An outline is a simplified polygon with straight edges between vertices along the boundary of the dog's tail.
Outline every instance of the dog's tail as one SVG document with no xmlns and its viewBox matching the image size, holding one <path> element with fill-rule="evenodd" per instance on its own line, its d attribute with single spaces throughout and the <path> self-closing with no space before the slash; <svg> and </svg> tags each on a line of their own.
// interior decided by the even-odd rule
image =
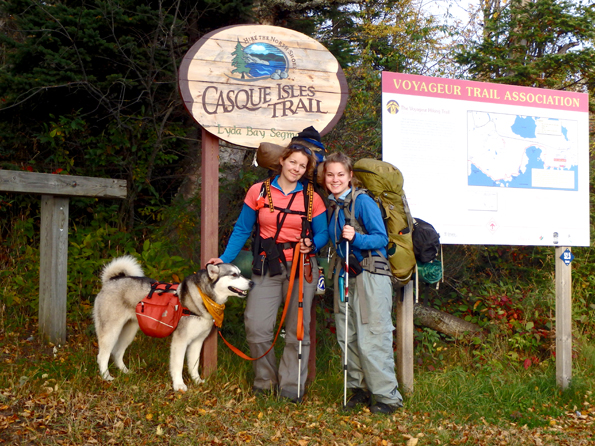
<svg viewBox="0 0 595 446">
<path fill-rule="evenodd" d="M 104 267 L 101 275 L 101 279 L 103 284 L 114 278 L 126 276 L 143 277 L 144 275 L 143 271 L 138 261 L 133 257 L 128 255 L 114 259 Z"/>
</svg>

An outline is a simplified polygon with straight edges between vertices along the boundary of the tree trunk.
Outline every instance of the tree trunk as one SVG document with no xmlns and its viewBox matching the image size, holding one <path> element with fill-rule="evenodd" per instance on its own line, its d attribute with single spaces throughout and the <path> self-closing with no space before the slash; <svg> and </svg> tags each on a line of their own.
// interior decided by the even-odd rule
<svg viewBox="0 0 595 446">
<path fill-rule="evenodd" d="M 414 309 L 414 318 L 417 323 L 455 338 L 461 338 L 468 334 L 478 336 L 482 336 L 482 329 L 478 325 L 471 323 L 452 315 L 421 304 L 415 304 Z"/>
</svg>

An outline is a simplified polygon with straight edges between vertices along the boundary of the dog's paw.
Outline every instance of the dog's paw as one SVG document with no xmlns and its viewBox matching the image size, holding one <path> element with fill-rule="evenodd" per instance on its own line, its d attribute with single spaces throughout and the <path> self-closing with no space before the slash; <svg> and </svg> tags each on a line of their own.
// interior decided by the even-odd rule
<svg viewBox="0 0 595 446">
<path fill-rule="evenodd" d="M 183 382 L 181 383 L 174 383 L 173 386 L 174 391 L 178 391 L 185 392 L 189 389 L 187 387 Z"/>
<path fill-rule="evenodd" d="M 125 374 L 127 374 L 131 371 L 125 366 L 124 365 L 121 369 L 121 372 Z"/>
<path fill-rule="evenodd" d="M 112 381 L 115 379 L 108 373 L 110 372 L 107 372 L 103 374 L 102 373 L 101 377 L 103 380 L 108 381 Z"/>
<path fill-rule="evenodd" d="M 199 385 L 206 381 L 199 376 L 200 375 L 195 376 L 192 376 L 193 382 Z"/>
</svg>

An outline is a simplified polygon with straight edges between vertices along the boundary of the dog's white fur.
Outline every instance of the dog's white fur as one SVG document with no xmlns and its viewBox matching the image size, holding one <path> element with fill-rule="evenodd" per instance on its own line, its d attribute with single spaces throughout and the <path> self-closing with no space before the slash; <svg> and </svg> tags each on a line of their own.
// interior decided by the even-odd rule
<svg viewBox="0 0 595 446">
<path fill-rule="evenodd" d="M 97 358 L 101 378 L 109 381 L 114 380 L 107 369 L 110 355 L 118 368 L 125 373 L 130 372 L 123 361 L 124 353 L 133 340 L 139 327 L 136 315 L 136 306 L 150 291 L 152 279 L 145 277 L 140 265 L 133 256 L 124 256 L 115 259 L 105 266 L 101 274 L 102 288 L 95 300 L 93 315 L 98 340 L 99 350 Z M 215 323 L 204 305 L 197 287 L 207 296 L 219 304 L 224 304 L 230 296 L 244 297 L 253 284 L 250 280 L 242 276 L 238 267 L 230 264 L 207 265 L 207 268 L 189 276 L 179 285 L 178 295 L 183 306 L 196 315 L 183 316 L 172 336 L 170 355 L 170 371 L 174 391 L 186 391 L 187 387 L 183 380 L 183 365 L 185 355 L 189 373 L 194 382 L 198 384 L 202 382 L 199 372 L 199 360 L 203 343 Z"/>
</svg>

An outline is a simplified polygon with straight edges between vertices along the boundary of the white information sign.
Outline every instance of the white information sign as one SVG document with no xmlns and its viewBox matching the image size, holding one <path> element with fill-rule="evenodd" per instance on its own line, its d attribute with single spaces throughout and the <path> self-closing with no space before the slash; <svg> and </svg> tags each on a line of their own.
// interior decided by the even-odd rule
<svg viewBox="0 0 595 446">
<path fill-rule="evenodd" d="M 383 130 L 383 159 L 397 166 L 404 174 L 404 187 L 413 216 L 430 222 L 438 230 L 443 244 L 547 245 L 572 246 L 588 246 L 590 242 L 589 207 L 588 94 L 383 72 L 382 82 Z"/>
</svg>

